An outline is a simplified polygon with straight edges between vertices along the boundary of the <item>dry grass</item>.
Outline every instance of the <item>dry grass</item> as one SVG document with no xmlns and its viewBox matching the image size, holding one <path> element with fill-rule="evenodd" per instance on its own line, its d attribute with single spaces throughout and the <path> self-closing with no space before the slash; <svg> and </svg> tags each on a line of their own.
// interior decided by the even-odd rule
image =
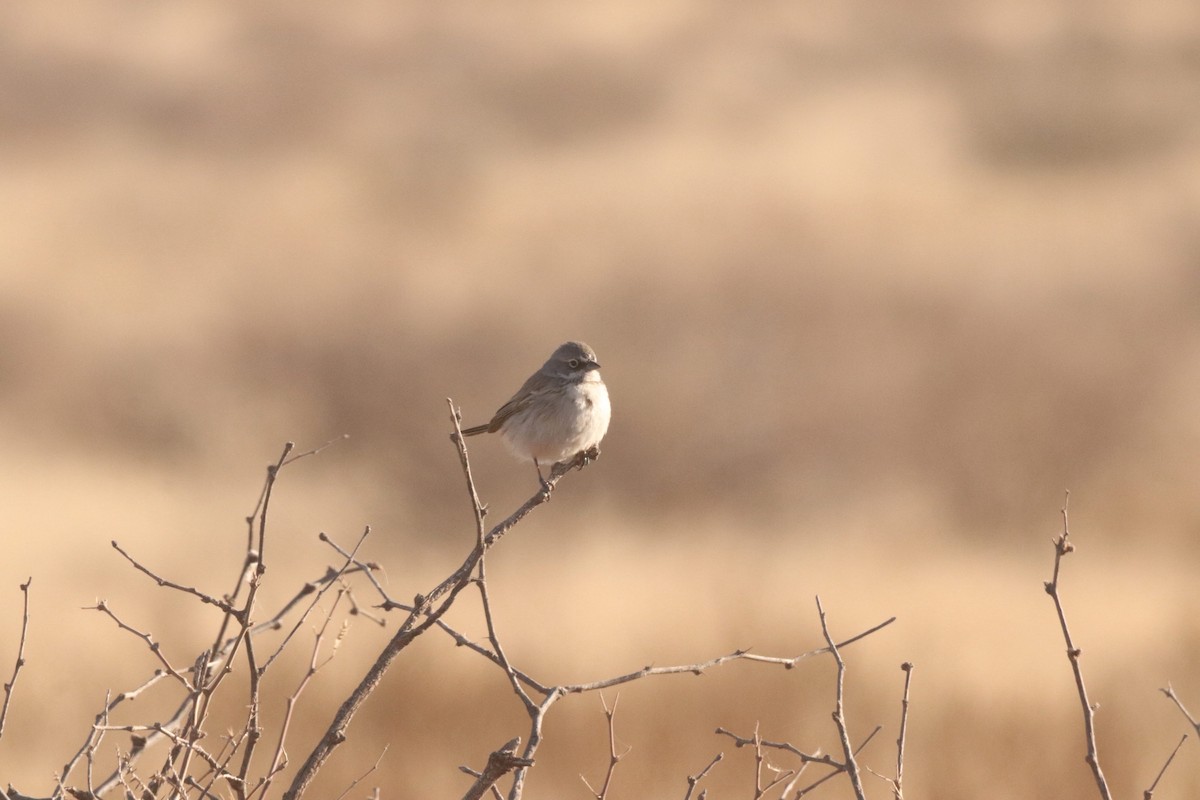
<svg viewBox="0 0 1200 800">
<path fill-rule="evenodd" d="M 906 658 L 917 663 L 907 785 L 912 797 L 1092 797 L 1068 669 L 1044 592 L 1063 488 L 1071 488 L 1077 545 L 1063 586 L 1100 708 L 1101 754 L 1119 795 L 1143 790 L 1181 731 L 1180 718 L 1155 690 L 1169 680 L 1193 699 L 1200 638 L 1194 577 L 1200 338 L 1197 10 L 1184 1 L 1078 9 L 1068 3 L 844 4 L 829 8 L 607 5 L 576 13 L 534 4 L 460 10 L 424 4 L 263 9 L 79 4 L 72 18 L 29 4 L 1 10 L 4 180 L 0 182 L 0 391 L 6 538 L 0 585 L 0 625 L 16 630 L 20 580 L 35 576 L 29 663 L 0 753 L 0 777 L 29 791 L 46 782 L 109 688 L 125 688 L 151 668 L 143 654 L 81 608 L 101 596 L 134 610 L 175 647 L 195 648 L 198 611 L 164 602 L 107 550 L 114 537 L 152 563 L 218 589 L 230 581 L 262 466 L 288 438 L 310 446 L 347 432 L 351 440 L 297 467 L 282 487 L 276 521 L 278 598 L 322 561 L 316 531 L 350 538 L 367 522 L 397 595 L 428 585 L 469 540 L 470 517 L 445 431 L 444 396 L 453 395 L 471 423 L 488 415 L 559 340 L 580 336 L 597 348 L 617 409 L 604 454 L 496 553 L 492 581 L 514 658 L 550 680 L 584 680 L 654 662 L 690 661 L 744 645 L 787 653 L 817 646 L 814 593 L 845 633 L 896 613 L 899 624 L 849 652 L 851 724 L 890 726 L 868 752 L 885 768 Z M 331 763 L 324 788 L 343 785 L 394 743 L 378 776 L 387 796 L 455 796 L 465 780 L 454 772 L 514 735 L 520 712 L 497 675 L 441 642 L 428 641 L 391 677 L 356 728 L 364 744 Z M 617 730 L 634 751 L 620 766 L 614 797 L 673 797 L 718 748 L 716 724 L 829 746 L 830 665 L 813 663 L 796 675 L 751 670 L 642 684 L 623 693 Z M 576 774 L 601 775 L 606 749 L 600 704 L 589 697 L 559 708 L 529 789 L 533 797 L 585 797 Z M 501 510 L 524 498 L 533 482 L 488 441 L 473 452 L 486 499 Z M 338 700 L 383 636 L 360 622 L 312 705 Z M 1195 795 L 1200 767 L 1188 744 L 1157 796 Z M 749 760 L 716 769 L 714 795 L 749 787 Z"/>
</svg>

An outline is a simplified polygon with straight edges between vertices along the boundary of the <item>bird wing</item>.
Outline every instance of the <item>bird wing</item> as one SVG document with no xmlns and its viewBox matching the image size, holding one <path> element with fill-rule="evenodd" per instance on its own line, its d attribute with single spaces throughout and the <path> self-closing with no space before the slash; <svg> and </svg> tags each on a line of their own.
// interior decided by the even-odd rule
<svg viewBox="0 0 1200 800">
<path fill-rule="evenodd" d="M 518 412 L 526 408 L 537 398 L 549 389 L 543 383 L 538 373 L 534 373 L 526 380 L 522 386 L 495 414 L 487 427 L 488 432 L 497 432 L 508 419 Z"/>
</svg>

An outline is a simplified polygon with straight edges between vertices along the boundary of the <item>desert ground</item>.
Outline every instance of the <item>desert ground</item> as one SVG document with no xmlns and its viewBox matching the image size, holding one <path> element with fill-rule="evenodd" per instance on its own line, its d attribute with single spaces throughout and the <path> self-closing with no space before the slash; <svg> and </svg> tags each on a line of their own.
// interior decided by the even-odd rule
<svg viewBox="0 0 1200 800">
<path fill-rule="evenodd" d="M 510 661 L 545 684 L 585 683 L 654 665 L 693 664 L 739 649 L 788 658 L 823 645 L 816 596 L 836 638 L 897 621 L 846 649 L 845 718 L 854 742 L 884 726 L 859 755 L 867 797 L 889 798 L 895 765 L 905 661 L 913 664 L 904 771 L 905 797 L 1073 800 L 1100 796 L 1085 759 L 1083 715 L 1054 606 L 1045 591 L 1068 490 L 1072 543 L 1059 584 L 1095 714 L 1100 760 L 1116 797 L 1141 796 L 1183 734 L 1192 733 L 1154 792 L 1159 800 L 1200 796 L 1200 741 L 1162 687 L 1200 710 L 1200 227 L 1200 6 L 1192 2 L 847 2 L 829 4 L 755 3 L 6 4 L 0 11 L 0 410 L 3 555 L 0 559 L 0 674 L 9 682 L 22 626 L 22 583 L 30 578 L 28 636 L 0 745 L 0 786 L 45 798 L 109 696 L 140 686 L 161 664 L 142 641 L 93 608 L 100 600 L 185 668 L 212 641 L 221 613 L 136 571 L 110 541 L 162 576 L 219 597 L 237 580 L 265 471 L 290 440 L 298 453 L 333 444 L 282 469 L 273 490 L 258 614 L 265 619 L 339 557 L 318 535 L 361 549 L 388 595 L 407 602 L 458 567 L 477 537 L 446 398 L 470 425 L 485 421 L 562 340 L 581 339 L 596 348 L 615 411 L 599 460 L 571 475 L 487 556 L 491 608 Z M 689 776 L 726 754 L 700 784 L 711 799 L 755 797 L 754 757 L 716 727 L 838 755 L 832 658 L 824 654 L 787 669 L 749 662 L 622 685 L 614 730 L 621 753 L 607 798 L 684 798 Z M 306 796 L 335 797 L 378 762 L 349 797 L 460 798 L 491 751 L 529 727 L 504 672 L 432 629 L 397 659 Z M 363 615 L 325 595 L 270 674 L 261 713 L 271 743 L 326 615 L 325 664 L 304 691 L 289 730 L 278 796 L 402 619 L 361 576 L 346 577 Z M 552 708 L 523 796 L 537 800 L 594 797 L 610 757 L 600 696 L 569 695 Z M 469 440 L 472 475 L 494 522 L 538 490 L 534 472 L 489 437 Z M 110 724 L 150 724 L 175 708 L 180 690 L 166 680 L 113 711 Z M 212 747 L 245 720 L 246 664 L 238 660 L 209 727 Z M 486 644 L 478 592 L 468 587 L 446 620 Z M 110 731 L 96 749 L 97 774 L 131 746 L 129 733 Z M 843 775 L 806 796 L 853 798 Z M 798 760 L 772 751 L 771 764 L 793 770 Z M 282 632 L 261 635 L 264 653 L 280 645 Z"/>
</svg>

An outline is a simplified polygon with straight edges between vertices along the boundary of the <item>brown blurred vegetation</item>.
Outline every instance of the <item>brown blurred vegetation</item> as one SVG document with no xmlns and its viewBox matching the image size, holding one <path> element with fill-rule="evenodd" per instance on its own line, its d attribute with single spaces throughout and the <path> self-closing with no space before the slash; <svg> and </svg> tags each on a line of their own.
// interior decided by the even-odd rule
<svg viewBox="0 0 1200 800">
<path fill-rule="evenodd" d="M 1195 587 L 1200 371 L 1200 6 L 1186 1 L 912 3 L 452 4 L 261 5 L 9 4 L 0 9 L 0 409 L 5 551 L 0 573 L 0 630 L 17 630 L 20 580 L 34 575 L 30 660 L 0 752 L 0 779 L 35 791 L 81 739 L 106 690 L 134 686 L 153 668 L 146 653 L 83 607 L 103 595 L 191 658 L 208 618 L 132 574 L 107 547 L 114 537 L 155 566 L 216 591 L 232 582 L 262 469 L 287 439 L 305 449 L 345 433 L 351 438 L 288 472 L 278 495 L 269 602 L 323 571 L 320 529 L 348 542 L 367 522 L 396 596 L 428 588 L 470 543 L 471 519 L 447 433 L 446 396 L 473 422 L 486 418 L 559 341 L 578 336 L 596 347 L 617 409 L 601 461 L 565 484 L 495 555 L 491 579 L 513 659 L 545 681 L 591 680 L 644 665 L 696 661 L 740 646 L 789 655 L 819 643 L 812 595 L 821 593 L 836 633 L 849 634 L 896 613 L 900 623 L 850 651 L 849 717 L 860 734 L 885 723 L 866 760 L 887 771 L 905 658 L 917 662 L 907 787 L 920 798 L 1093 797 L 1067 663 L 1045 593 L 1063 489 L 1071 489 L 1076 544 L 1063 586 L 1096 700 L 1105 770 L 1122 796 L 1144 789 L 1183 728 L 1156 689 L 1169 681 L 1200 705 L 1200 599 Z M 524 728 L 501 674 L 432 637 L 399 666 L 326 773 L 325 792 L 344 786 L 393 742 L 378 778 L 388 797 L 457 796 L 467 784 L 457 772 Z M 622 693 L 619 738 L 634 748 L 619 769 L 614 797 L 682 797 L 687 777 L 728 744 L 710 733 L 718 725 L 829 749 L 832 665 L 814 662 L 792 674 L 737 666 L 719 675 L 642 683 Z M 599 703 L 586 697 L 552 714 L 530 797 L 586 797 L 577 774 L 602 774 L 606 747 Z M 313 715 L 289 750 L 297 760 L 384 637 L 361 620 L 310 702 Z M 535 486 L 493 441 L 472 447 L 484 499 L 505 511 Z M 1200 756 L 1187 744 L 1156 796 L 1193 797 L 1200 788 Z M 746 795 L 749 756 L 730 753 L 712 778 L 715 796 Z M 3 633 L 0 665 L 14 656 Z"/>
</svg>

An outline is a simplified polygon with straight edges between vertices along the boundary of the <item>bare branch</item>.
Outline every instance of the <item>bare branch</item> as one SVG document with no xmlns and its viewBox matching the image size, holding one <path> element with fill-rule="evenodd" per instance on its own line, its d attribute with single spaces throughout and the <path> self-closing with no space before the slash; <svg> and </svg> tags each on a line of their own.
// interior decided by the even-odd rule
<svg viewBox="0 0 1200 800">
<path fill-rule="evenodd" d="M 701 675 L 707 670 L 732 661 L 742 660 L 781 665 L 786 669 L 791 669 L 799 662 L 811 657 L 833 651 L 829 645 L 790 658 L 756 655 L 747 650 L 739 650 L 700 663 L 665 667 L 646 666 L 639 670 L 619 676 L 587 683 L 567 685 L 560 688 L 565 693 L 577 693 L 600 690 L 656 675 L 687 673 Z M 833 647 L 840 647 L 855 642 L 891 624 L 897 618 L 893 617 Z"/>
<path fill-rule="evenodd" d="M 325 543 L 353 565 L 352 569 L 347 570 L 347 573 L 358 571 L 363 572 L 369 581 L 384 599 L 388 599 L 388 595 L 374 575 L 375 571 L 382 571 L 383 567 L 375 562 L 363 562 L 354 557 L 353 553 L 347 550 L 335 541 L 327 534 L 322 532 L 318 534 L 319 540 Z"/>
<path fill-rule="evenodd" d="M 755 781 L 754 800 L 761 800 L 765 793 L 792 776 L 794 771 L 775 767 L 766 760 L 763 750 L 763 741 L 760 734 L 758 722 L 756 723 L 752 742 L 755 750 Z M 764 766 L 775 774 L 774 780 L 764 786 L 762 782 Z"/>
<path fill-rule="evenodd" d="M 724 757 L 724 753 L 718 753 L 700 772 L 689 776 L 687 780 L 688 786 L 688 790 L 683 800 L 691 800 L 692 795 L 697 785 Z"/>
<path fill-rule="evenodd" d="M 63 785 L 80 760 L 86 758 L 89 770 L 87 795 L 99 797 L 119 785 L 128 787 L 133 763 L 154 743 L 165 738 L 174 744 L 172 758 L 182 754 L 185 766 L 193 751 L 186 744 L 201 735 L 208 700 L 227 674 L 238 648 L 247 643 L 248 657 L 253 661 L 250 639 L 258 634 L 281 627 L 283 618 L 305 597 L 314 593 L 320 594 L 344 575 L 359 570 L 358 566 L 343 565 L 341 569 L 327 568 L 325 575 L 307 584 L 271 618 L 247 628 L 259 581 L 265 569 L 258 550 L 254 549 L 257 520 L 260 547 L 266 536 L 266 511 L 279 469 L 301 457 L 319 452 L 323 447 L 289 458 L 294 445 L 287 442 L 279 459 L 268 468 L 268 475 L 253 513 L 246 518 L 250 529 L 247 541 L 247 552 L 234 592 L 218 602 L 207 601 L 225 611 L 217 636 L 211 648 L 200 655 L 190 670 L 194 686 L 169 719 L 159 723 L 159 729 L 134 737 L 132 749 L 121 757 L 118 769 L 98 786 L 94 786 L 90 772 L 94 753 L 104 731 L 93 728 L 79 750 L 64 767 L 59 780 L 58 796 L 79 792 Z M 121 703 L 132 699 L 166 676 L 181 677 L 179 671 L 157 670 L 152 678 L 136 690 L 124 692 L 107 701 L 96 719 L 98 725 L 107 725 L 107 714 Z M 228 762 L 251 734 L 248 728 L 229 740 L 229 747 L 220 773 L 211 769 L 211 775 L 229 775 Z M 156 781 L 186 781 L 189 786 L 200 786 L 168 764 Z M 240 609 L 233 604 L 245 586 L 250 589 Z M 204 600 L 203 594 L 183 586 L 183 591 Z M 228 627 L 236 623 L 237 631 L 227 638 Z M 242 788 L 235 779 L 231 783 L 236 792 Z M 145 641 L 148 635 L 129 629 Z M 157 581 L 161 577 L 142 569 Z M 204 759 L 202 751 L 194 754 Z"/>
<path fill-rule="evenodd" d="M 600 790 L 595 790 L 584 776 L 580 776 L 586 786 L 597 800 L 606 800 L 616 766 L 621 759 L 630 752 L 631 748 L 627 748 L 623 753 L 617 753 L 614 719 L 619 701 L 619 694 L 615 697 L 613 705 L 609 707 L 602 693 L 600 697 L 607 723 L 609 743 L 609 761 L 604 781 Z"/>
<path fill-rule="evenodd" d="M 460 412 L 449 398 L 447 398 L 455 431 L 451 438 L 456 446 L 464 476 L 468 493 L 471 500 L 473 513 L 476 523 L 478 543 L 481 548 L 484 544 L 485 528 L 484 518 L 488 512 L 479 497 L 473 478 L 461 429 L 461 416 Z"/>
<path fill-rule="evenodd" d="M 794 657 L 779 657 L 754 654 L 747 650 L 739 650 L 698 663 L 663 667 L 646 666 L 631 673 L 587 683 L 573 684 L 557 687 L 549 687 L 517 669 L 513 668 L 514 673 L 525 685 L 543 695 L 556 688 L 567 694 L 573 694 L 601 690 L 653 676 L 672 674 L 691 674 L 699 676 L 708 670 L 738 660 L 780 665 L 789 670 L 801 661 L 811 657 L 829 652 L 828 646 L 806 652 Z M 483 656 L 502 668 L 503 664 L 493 652 L 475 643 L 440 619 L 436 625 L 453 638 L 457 646 L 465 647 Z M 891 618 L 838 644 L 839 648 L 855 642 L 893 623 L 896 617 Z M 411 612 L 412 607 L 398 604 L 397 608 Z"/>
<path fill-rule="evenodd" d="M 569 469 L 582 466 L 586 461 L 581 453 L 573 462 L 556 464 L 544 486 L 512 514 L 479 539 L 462 564 L 427 594 L 418 596 L 413 600 L 412 610 L 348 698 L 342 703 L 326 730 L 294 777 L 292 783 L 284 795 L 284 800 L 298 800 L 311 783 L 316 773 L 336 747 L 345 741 L 347 729 L 358 710 L 376 688 L 393 661 L 410 643 L 436 623 L 452 605 L 460 592 L 470 581 L 477 564 L 487 550 L 493 546 L 531 511 L 549 499 L 551 490 Z M 452 401 L 448 400 L 455 433 L 452 438 L 457 447 L 469 484 L 473 486 L 469 471 L 469 462 L 458 415 Z M 534 745 L 535 735 L 529 745 Z M 519 777 L 524 769 L 518 769 Z"/>
<path fill-rule="evenodd" d="M 1055 554 L 1052 579 L 1044 584 L 1045 590 L 1053 600 L 1067 648 L 1067 655 L 1072 669 L 1083 714 L 1087 752 L 1084 759 L 1091 769 L 1101 797 L 1105 800 L 1111 800 L 1111 794 L 1099 762 L 1094 722 L 1095 708 L 1089 701 L 1079 660 L 1082 652 L 1073 642 L 1059 593 L 1059 582 L 1061 562 L 1064 556 L 1074 551 L 1074 546 L 1069 540 L 1068 511 L 1069 491 L 1061 511 L 1063 525 L 1061 535 L 1054 540 Z"/>
<path fill-rule="evenodd" d="M 1166 688 L 1160 689 L 1168 699 L 1172 700 L 1180 711 L 1185 717 L 1196 732 L 1200 736 L 1200 720 L 1193 716 L 1184 705 L 1170 684 Z"/>
<path fill-rule="evenodd" d="M 114 697 L 106 697 L 105 705 L 100 712 L 96 715 L 93 727 L 84 743 L 71 759 L 64 766 L 59 777 L 60 783 L 66 779 L 80 759 L 89 755 L 92 750 L 98 743 L 100 736 L 99 726 L 107 725 L 109 713 L 123 702 L 135 700 L 139 695 L 167 676 L 166 672 L 162 670 L 156 670 L 154 674 L 140 686 L 134 689 L 123 692 Z M 92 786 L 89 779 L 89 792 Z"/>
<path fill-rule="evenodd" d="M 193 587 L 183 585 L 169 580 L 160 576 L 139 562 L 120 546 L 116 540 L 112 540 L 109 544 L 139 571 L 153 579 L 161 587 L 167 587 L 193 596 L 205 603 L 215 606 L 225 612 L 237 616 L 239 612 L 229 603 L 223 600 L 207 594 Z"/>
<path fill-rule="evenodd" d="M 32 581 L 32 576 L 27 581 L 19 586 L 23 596 L 23 604 L 22 623 L 17 653 L 12 675 L 9 681 L 3 685 L 5 695 L 3 704 L 0 708 L 0 738 L 3 737 L 7 715 L 9 710 L 11 699 L 19 673 L 25 664 L 24 652 L 29 621 L 29 588 Z"/>
<path fill-rule="evenodd" d="M 160 643 L 154 640 L 151 634 L 141 631 L 124 622 L 108 607 L 105 601 L 101 600 L 94 606 L 88 608 L 100 611 L 108 616 L 117 624 L 119 628 L 128 632 L 141 639 L 164 667 L 167 673 L 176 679 L 190 692 L 194 690 L 191 682 L 170 663 L 162 652 Z"/>
<path fill-rule="evenodd" d="M 337 606 L 345 592 L 339 592 L 315 637 L 308 668 L 294 692 L 286 700 L 286 709 L 272 763 L 260 787 L 255 789 L 265 798 L 274 777 L 286 767 L 285 745 L 295 710 L 300 697 L 318 671 L 332 660 L 336 653 L 337 647 L 344 635 L 344 629 L 336 638 L 331 652 L 322 662 L 319 657 L 322 643 Z"/>
<path fill-rule="evenodd" d="M 379 765 L 385 756 L 389 746 L 385 745 L 379 757 L 373 765 L 364 773 L 353 781 L 335 800 L 343 800 L 354 788 L 371 774 L 378 769 Z"/>
<path fill-rule="evenodd" d="M 238 776 L 226 772 L 222 763 L 214 756 L 204 750 L 198 743 L 184 739 L 161 724 L 156 723 L 149 725 L 121 725 L 101 724 L 95 726 L 95 730 L 102 732 L 158 733 L 182 748 L 190 749 L 194 752 L 224 779 L 232 781 L 238 781 Z"/>
<path fill-rule="evenodd" d="M 492 612 L 486 577 L 486 559 L 483 552 L 482 516 L 478 516 L 480 523 L 479 546 L 481 553 L 478 563 L 478 576 L 476 581 L 480 594 L 489 639 L 491 643 L 495 661 L 504 671 L 513 690 L 519 698 L 528 713 L 535 712 L 537 705 L 524 690 L 514 668 L 507 657 L 499 640 Z"/>
<path fill-rule="evenodd" d="M 303 458 L 317 455 L 329 447 L 333 445 L 349 439 L 349 434 L 344 434 L 334 438 L 317 447 L 301 453 L 286 457 L 279 462 L 280 467 L 285 466 Z"/>
<path fill-rule="evenodd" d="M 488 659 L 501 668 L 505 669 L 504 665 L 496 654 L 490 650 L 472 641 L 467 637 L 454 629 L 443 620 L 439 619 L 436 624 L 454 640 L 457 646 L 464 647 L 471 650 Z M 530 676 L 510 664 L 507 668 L 523 683 L 540 694 L 545 695 L 551 691 L 552 687 L 545 686 Z M 407 607 L 398 606 L 405 610 L 411 610 Z"/>
<path fill-rule="evenodd" d="M 556 687 L 548 692 L 540 705 L 530 711 L 530 738 L 523 751 L 522 756 L 532 764 L 533 757 L 541 743 L 543 721 L 552 705 L 565 695 L 560 688 Z M 512 785 L 508 796 L 509 800 L 520 800 L 523 790 L 528 767 L 523 766 L 516 769 Z"/>
<path fill-rule="evenodd" d="M 664 667 L 648 666 L 634 672 L 593 682 L 552 687 L 544 685 L 502 660 L 492 651 L 473 642 L 439 619 L 436 624 L 455 640 L 458 645 L 466 647 L 483 656 L 513 675 L 522 683 L 543 696 L 542 702 L 526 708 L 531 717 L 531 736 L 524 752 L 525 757 L 532 758 L 540 742 L 540 728 L 545 715 L 553 704 L 566 695 L 600 690 L 657 675 L 680 674 L 702 675 L 707 670 L 738 660 L 780 665 L 787 669 L 810 657 L 829 652 L 828 646 L 808 651 L 794 657 L 782 657 L 755 655 L 744 649 L 699 663 Z M 894 617 L 845 640 L 840 646 L 852 644 L 894 622 Z M 524 771 L 520 769 L 509 798 L 519 798 L 522 790 Z M 812 756 L 807 759 L 842 769 L 841 765 L 826 756 Z"/>
<path fill-rule="evenodd" d="M 1152 783 L 1143 793 L 1143 800 L 1152 800 L 1153 794 L 1158 784 L 1175 757 L 1179 750 L 1187 739 L 1189 735 L 1185 733 L 1182 737 L 1169 756 Z"/>
<path fill-rule="evenodd" d="M 809 762 L 822 764 L 833 768 L 838 771 L 844 770 L 845 766 L 828 755 L 819 752 L 813 753 L 808 753 L 788 742 L 778 742 L 759 738 L 757 735 L 749 737 L 743 737 L 722 727 L 718 727 L 714 733 L 730 737 L 738 748 L 749 746 L 764 747 L 788 752 L 798 757 L 805 763 Z"/>
<path fill-rule="evenodd" d="M 503 776 L 516 769 L 523 769 L 533 766 L 533 760 L 515 755 L 521 741 L 519 737 L 511 740 L 497 750 L 490 754 L 486 767 L 481 773 L 476 773 L 477 780 L 463 796 L 463 800 L 480 800 L 489 790 L 494 791 L 494 786 Z M 471 771 L 461 768 L 465 771 Z"/>
<path fill-rule="evenodd" d="M 844 690 L 845 664 L 827 626 L 826 616 L 818 595 L 816 600 L 822 631 L 837 665 L 836 696 L 833 717 L 841 742 L 845 759 L 845 768 L 858 800 L 866 800 L 861 778 L 848 735 L 843 706 Z"/>
<path fill-rule="evenodd" d="M 264 571 L 263 562 L 265 555 L 265 540 L 267 516 L 274 485 L 280 470 L 285 464 L 290 463 L 288 457 L 295 446 L 293 442 L 285 442 L 283 451 L 276 463 L 267 467 L 267 477 L 256 508 L 247 519 L 250 529 L 247 550 L 255 552 L 257 556 L 256 563 L 256 571 L 259 575 Z M 258 524 L 257 547 L 254 547 L 254 525 L 256 515 Z"/>
<path fill-rule="evenodd" d="M 831 767 L 832 771 L 798 791 L 793 796 L 798 799 L 811 792 L 828 780 L 845 771 L 845 765 L 829 756 L 818 751 L 812 754 L 804 752 L 789 742 L 776 742 L 760 738 L 759 743 L 761 747 L 788 752 L 800 758 L 805 768 L 809 764 L 818 764 Z M 715 733 L 730 737 L 738 748 L 755 745 L 755 737 L 744 737 L 718 726 Z M 856 756 L 881 730 L 883 726 L 876 726 L 853 751 Z M 792 787 L 804 769 L 802 768 L 793 779 L 785 793 L 790 792 Z"/>
<path fill-rule="evenodd" d="M 251 762 L 258 744 L 262 737 L 262 728 L 260 722 L 261 700 L 261 685 L 263 670 L 258 665 L 253 636 L 246 636 L 244 650 L 246 658 L 248 679 L 248 707 L 247 720 L 241 734 L 233 745 L 234 750 L 241 748 L 242 762 L 237 774 L 237 782 L 236 789 L 239 800 L 243 800 L 247 797 L 246 790 Z"/>
<path fill-rule="evenodd" d="M 296 621 L 292 628 L 285 636 L 275 651 L 261 669 L 266 670 L 282 652 L 292 638 L 322 598 L 351 567 L 354 562 L 354 558 L 371 531 L 370 526 L 366 526 L 362 534 L 340 569 L 336 570 L 330 580 L 323 581 L 316 591 L 316 595 L 309 605 Z M 338 600 L 334 605 L 336 606 L 344 592 L 340 589 Z"/>
<path fill-rule="evenodd" d="M 914 665 L 910 662 L 904 662 L 901 667 L 905 674 L 905 678 L 902 702 L 902 709 L 899 733 L 897 740 L 897 757 L 895 778 L 892 783 L 894 800 L 903 800 L 903 778 L 904 760 L 909 704 L 909 693 Z"/>
<path fill-rule="evenodd" d="M 739 651 L 696 664 L 671 667 L 647 667 L 632 673 L 590 683 L 551 687 L 540 704 L 530 711 L 531 720 L 530 737 L 523 754 L 528 758 L 532 758 L 541 740 L 541 728 L 546 714 L 552 705 L 565 695 L 599 690 L 655 675 L 674 674 L 701 674 L 706 670 L 737 660 L 746 659 L 767 663 L 781 663 L 786 667 L 803 658 L 826 651 L 828 647 L 820 650 L 812 651 L 794 659 L 786 659 L 770 657 L 759 657 L 747 659 L 748 651 Z M 518 769 L 512 788 L 509 793 L 509 800 L 518 800 L 522 795 L 525 769 Z M 847 641 L 857 641 L 868 633 L 890 624 L 891 620 L 855 637 Z M 828 646 L 833 646 L 832 642 L 827 640 Z"/>
<path fill-rule="evenodd" d="M 798 800 L 811 792 L 827 781 L 841 773 L 840 769 L 827 774 L 819 779 L 797 791 L 794 797 Z M 864 749 L 867 745 L 879 732 L 883 727 L 878 725 L 864 739 L 854 751 L 855 756 Z"/>
<path fill-rule="evenodd" d="M 406 617 L 335 714 L 283 794 L 285 800 L 299 800 L 334 750 L 346 741 L 351 722 L 400 653 L 421 634 L 436 625 L 461 645 L 484 657 L 504 671 L 513 692 L 524 705 L 530 721 L 528 739 L 517 738 L 489 756 L 487 768 L 477 776 L 467 798 L 502 797 L 496 782 L 511 774 L 510 800 L 518 800 L 542 738 L 543 723 L 552 705 L 567 695 L 602 690 L 656 675 L 699 674 L 738 660 L 794 668 L 800 661 L 828 652 L 838 664 L 836 720 L 846 756 L 844 763 L 822 754 L 806 754 L 789 744 L 765 741 L 756 729 L 752 740 L 756 763 L 755 797 L 788 796 L 807 764 L 818 763 L 849 774 L 858 795 L 862 797 L 842 708 L 845 665 L 838 650 L 893 623 L 894 617 L 838 644 L 831 638 L 819 598 L 817 600 L 826 646 L 790 657 L 760 655 L 743 649 L 694 664 L 659 667 L 650 665 L 636 671 L 586 683 L 547 687 L 513 665 L 503 644 L 503 620 L 496 619 L 487 580 L 487 551 L 538 506 L 550 499 L 552 489 L 569 470 L 587 465 L 590 454 L 554 466 L 540 490 L 503 520 L 489 528 L 483 524 L 488 512 L 476 489 L 456 410 L 449 402 L 459 455 L 476 523 L 474 542 L 459 565 L 426 593 L 405 604 L 391 600 L 378 579 L 379 565 L 361 560 L 358 552 L 370 528 L 351 550 L 334 544 L 324 533 L 319 536 L 344 558 L 340 569 L 329 567 L 323 577 L 304 586 L 273 618 L 254 624 L 256 597 L 267 568 L 263 557 L 272 492 L 281 467 L 323 448 L 294 456 L 291 442 L 271 467 L 254 511 L 248 518 L 247 552 L 231 595 L 218 596 L 163 578 L 113 543 L 114 548 L 136 568 L 163 586 L 191 596 L 223 612 L 218 635 L 190 669 L 177 669 L 168 662 L 154 638 L 121 621 L 102 601 L 96 605 L 123 629 L 140 637 L 162 663 L 153 682 L 169 676 L 180 682 L 188 695 L 170 720 L 148 726 L 109 724 L 108 713 L 120 700 L 108 700 L 82 751 L 88 760 L 88 796 L 95 797 L 119 786 L 130 796 L 215 798 L 222 795 L 241 800 L 264 800 L 291 766 L 284 746 L 300 700 L 316 672 L 328 662 L 323 651 L 326 634 L 342 596 L 359 612 L 353 597 L 341 579 L 351 572 L 362 572 L 382 597 L 384 611 L 401 609 Z M 262 677 L 318 607 L 324 594 L 337 584 L 338 596 L 316 633 L 309 668 L 287 700 L 272 760 L 255 750 L 263 734 L 259 727 L 260 703 L 267 702 Z M 208 709 L 222 680 L 231 674 L 242 647 L 250 674 L 246 726 L 222 737 L 220 749 L 207 738 Z M 488 641 L 472 642 L 443 621 L 443 617 L 470 582 L 478 585 Z M 91 763 L 102 736 L 116 730 L 132 736 L 130 752 L 119 752 L 115 773 L 93 790 Z M 610 706 L 601 693 L 609 734 L 609 760 L 602 786 L 591 790 L 596 800 L 608 800 L 617 764 L 629 751 L 620 752 L 615 736 L 615 715 L 619 698 Z M 154 740 L 167 751 L 154 774 L 133 771 L 134 762 Z M 774 768 L 771 748 L 800 757 L 799 770 Z M 268 630 L 282 630 L 282 641 L 263 662 L 265 646 L 255 635 Z M 899 793 L 908 692 L 906 681 L 898 758 L 896 800 L 902 800 Z M 723 756 L 719 755 L 689 781 L 688 800 Z M 251 762 L 267 762 L 263 776 L 251 779 Z M 343 797 L 378 767 L 379 761 L 343 793 Z M 58 796 L 84 793 L 60 785 Z M 299 618 L 286 631 L 283 619 L 295 613 Z M 64 779 L 79 757 L 64 768 Z"/>
</svg>

